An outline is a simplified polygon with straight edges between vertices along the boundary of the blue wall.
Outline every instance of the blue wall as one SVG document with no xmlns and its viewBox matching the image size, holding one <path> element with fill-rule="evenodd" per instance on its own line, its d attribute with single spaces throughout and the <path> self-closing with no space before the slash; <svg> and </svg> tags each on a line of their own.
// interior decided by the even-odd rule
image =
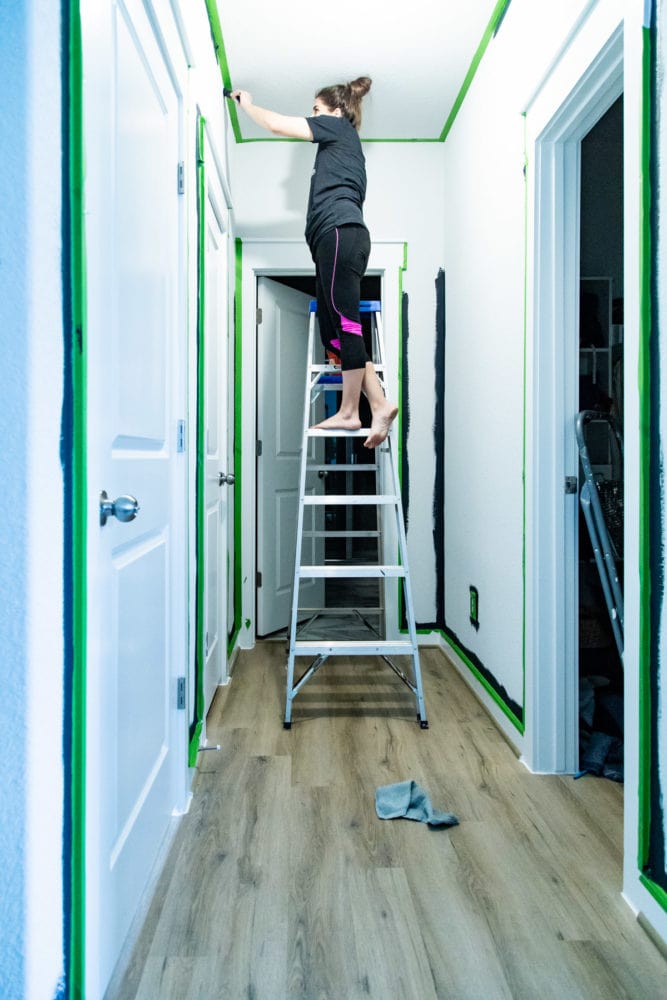
<svg viewBox="0 0 667 1000">
<path fill-rule="evenodd" d="M 0 499 L 0 785 L 3 791 L 0 849 L 0 997 L 7 1000 L 23 996 L 24 952 L 25 861 L 24 856 L 25 809 L 24 755 L 26 724 L 26 692 L 25 675 L 27 632 L 26 586 L 27 576 L 24 514 L 27 485 L 27 458 L 25 451 L 28 420 L 25 390 L 28 360 L 28 312 L 30 291 L 25 272 L 28 227 L 26 169 L 28 153 L 25 124 L 26 115 L 27 19 L 24 0 L 2 0 L 0 7 L 0 65 L 2 69 L 2 99 L 0 103 L 0 172 L 2 195 L 0 210 L 0 463 L 2 469 Z"/>
</svg>

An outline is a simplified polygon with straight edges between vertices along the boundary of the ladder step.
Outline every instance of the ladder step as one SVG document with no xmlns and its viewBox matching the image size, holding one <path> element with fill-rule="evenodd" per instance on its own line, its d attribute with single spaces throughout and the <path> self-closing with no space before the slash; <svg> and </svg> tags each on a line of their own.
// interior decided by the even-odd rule
<svg viewBox="0 0 667 1000">
<path fill-rule="evenodd" d="M 331 506 L 338 505 L 396 505 L 398 501 L 396 496 L 391 494 L 373 495 L 367 494 L 346 496 L 348 495 L 335 495 L 307 495 L 303 497 L 304 504 L 309 505 Z"/>
<path fill-rule="evenodd" d="M 375 641 L 360 640 L 356 641 L 352 640 L 319 641 L 297 640 L 294 644 L 294 651 L 296 656 L 339 655 L 412 655 L 415 650 L 409 641 L 389 641 L 385 640 Z"/>
<path fill-rule="evenodd" d="M 370 428 L 363 428 L 356 430 L 330 429 L 311 428 L 307 430 L 307 436 L 310 438 L 320 437 L 333 438 L 337 437 L 342 438 L 356 438 L 367 437 L 370 432 Z"/>
<path fill-rule="evenodd" d="M 328 364 L 310 364 L 310 373 L 324 373 L 328 375 L 334 375 L 341 376 L 341 367 Z M 374 366 L 376 373 L 384 373 L 385 366 L 382 364 L 374 362 Z"/>
<path fill-rule="evenodd" d="M 374 614 L 380 614 L 384 613 L 385 609 L 379 606 L 368 606 L 362 605 L 358 607 L 343 606 L 339 607 L 333 606 L 322 608 L 299 606 L 299 615 L 310 614 L 315 617 L 331 615 L 339 617 L 343 615 L 353 616 L 357 618 Z"/>
<path fill-rule="evenodd" d="M 313 530 L 303 530 L 303 537 L 314 538 L 379 538 L 381 533 L 377 530 Z"/>
<path fill-rule="evenodd" d="M 328 565 L 324 566 L 300 565 L 300 576 L 307 578 L 323 577 L 330 578 L 373 578 L 404 577 L 406 573 L 405 567 L 398 565 L 374 565 L 364 564 L 355 565 L 346 564 L 342 565 Z"/>
<path fill-rule="evenodd" d="M 378 470 L 377 464 L 339 464 L 335 463 L 323 464 L 309 464 L 307 466 L 308 471 L 323 471 L 331 473 L 340 472 L 374 472 Z"/>
</svg>

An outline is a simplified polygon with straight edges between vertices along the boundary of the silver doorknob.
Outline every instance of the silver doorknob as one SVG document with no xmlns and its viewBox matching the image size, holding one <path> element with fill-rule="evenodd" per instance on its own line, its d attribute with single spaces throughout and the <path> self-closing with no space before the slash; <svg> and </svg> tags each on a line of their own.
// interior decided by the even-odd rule
<svg viewBox="0 0 667 1000">
<path fill-rule="evenodd" d="M 218 477 L 219 483 L 219 487 L 225 484 L 230 485 L 234 485 L 235 481 L 235 478 L 233 474 L 227 474 L 220 472 Z"/>
<path fill-rule="evenodd" d="M 102 490 L 100 494 L 100 525 L 104 526 L 108 518 L 114 516 L 121 522 L 128 522 L 135 519 L 140 509 L 137 499 L 129 495 L 121 495 L 114 501 L 109 501 L 106 491 Z"/>
</svg>

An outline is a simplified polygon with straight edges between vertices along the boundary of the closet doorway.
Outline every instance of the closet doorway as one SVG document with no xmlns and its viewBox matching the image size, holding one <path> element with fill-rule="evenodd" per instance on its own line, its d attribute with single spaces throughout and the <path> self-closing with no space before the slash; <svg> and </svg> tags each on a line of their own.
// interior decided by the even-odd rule
<svg viewBox="0 0 667 1000">
<path fill-rule="evenodd" d="M 578 770 L 618 782 L 623 780 L 623 631 L 622 627 L 624 474 L 623 459 L 623 390 L 624 382 L 623 327 L 623 96 L 619 97 L 581 141 L 580 228 L 580 254 L 579 399 L 578 442 L 587 450 L 589 464 L 579 464 L 579 497 L 583 497 L 588 517 L 580 503 L 578 531 L 578 661 L 579 665 Z M 599 500 L 598 519 L 588 490 Z"/>
<path fill-rule="evenodd" d="M 292 392 L 294 405 L 281 405 L 278 418 L 273 404 L 267 403 L 270 387 L 266 379 L 275 379 L 277 359 L 270 367 L 262 361 L 265 316 L 258 328 L 258 414 L 258 439 L 263 442 L 257 457 L 257 593 L 256 616 L 258 637 L 279 639 L 286 636 L 289 622 L 296 527 L 296 496 L 298 492 L 299 454 L 301 445 L 303 374 L 298 377 L 298 390 Z M 346 628 L 350 627 L 349 616 L 353 609 L 366 609 L 376 615 L 383 603 L 378 594 L 378 580 L 355 579 L 341 580 L 332 578 L 316 582 L 324 591 L 305 603 L 318 608 L 339 609 Z M 298 293 L 311 299 L 315 298 L 315 275 L 293 274 L 258 278 L 258 294 L 272 292 L 272 298 L 281 298 L 278 286 Z M 324 557 L 328 564 L 369 560 L 368 552 L 361 551 L 366 539 L 359 537 L 343 541 L 338 538 L 326 538 Z M 330 531 L 348 528 L 371 533 L 376 526 L 365 522 L 369 516 L 375 518 L 375 509 L 359 506 L 351 509 L 354 525 L 339 524 L 336 519 L 349 513 L 338 508 L 324 508 L 325 527 Z M 326 462 L 343 465 L 364 460 L 361 442 L 355 440 L 327 439 L 319 443 L 327 449 Z M 291 462 L 283 461 L 284 473 L 279 482 L 271 467 L 268 472 L 264 468 L 277 448 L 274 428 L 281 424 L 281 441 L 291 441 Z M 343 481 L 345 471 L 320 473 L 323 481 L 315 485 L 325 493 L 344 493 L 353 486 Z M 381 300 L 382 277 L 378 274 L 364 276 L 361 287 L 361 300 Z M 276 512 L 287 498 L 293 498 L 285 524 L 277 531 L 279 518 Z M 312 623 L 304 625 L 310 638 L 318 638 L 324 621 L 313 619 Z M 370 317 L 361 315 L 364 334 L 370 351 Z M 362 394 L 360 410 L 365 425 L 370 423 L 368 404 Z M 336 626 L 335 616 L 329 613 L 326 620 L 326 635 L 332 635 Z M 325 393 L 324 406 L 335 406 L 337 393 Z M 369 491 L 356 474 L 353 484 L 363 491 Z M 282 560 L 274 552 L 281 545 L 285 551 Z M 278 402 L 286 393 L 276 393 Z M 299 340 L 305 341 L 305 328 Z M 352 454 L 342 454 L 346 447 Z"/>
<path fill-rule="evenodd" d="M 579 571 L 584 555 L 586 526 L 580 523 L 582 475 L 576 429 L 581 407 L 590 401 L 603 414 L 612 411 L 612 383 L 621 332 L 616 320 L 623 296 L 622 271 L 593 251 L 612 239 L 603 229 L 611 227 L 604 201 L 600 140 L 605 128 L 623 175 L 623 142 L 611 142 L 622 121 L 623 67 L 623 25 L 618 24 L 596 52 L 590 36 L 587 47 L 571 51 L 547 79 L 526 112 L 526 150 L 534 150 L 534 173 L 529 172 L 528 205 L 534 204 L 534 259 L 528 285 L 535 335 L 528 339 L 527 372 L 528 453 L 527 458 L 527 664 L 527 692 L 526 762 L 534 772 L 573 773 L 580 771 L 580 634 L 586 627 L 581 621 L 580 589 L 596 588 L 595 566 Z M 582 315 L 595 298 L 596 313 L 605 312 L 593 351 Z M 605 452 L 606 463 L 595 463 L 608 480 L 620 475 L 620 463 L 609 447 Z M 598 598 L 582 594 L 602 623 Z M 622 258 L 623 233 L 619 231 L 620 253 Z M 622 364 L 614 373 L 622 381 Z M 590 431 L 601 438 L 597 424 Z M 601 393 L 592 399 L 593 387 Z"/>
</svg>

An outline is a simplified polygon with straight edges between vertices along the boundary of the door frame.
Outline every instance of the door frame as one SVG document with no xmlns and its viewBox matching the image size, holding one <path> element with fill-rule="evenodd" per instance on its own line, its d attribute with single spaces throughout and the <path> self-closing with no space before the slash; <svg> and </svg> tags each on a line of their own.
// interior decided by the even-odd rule
<svg viewBox="0 0 667 1000">
<path fill-rule="evenodd" d="M 238 639 L 240 648 L 252 648 L 256 641 L 255 587 L 257 563 L 256 539 L 257 495 L 256 455 L 257 420 L 256 411 L 256 389 L 257 367 L 255 314 L 258 276 L 314 275 L 314 265 L 307 246 L 302 239 L 269 240 L 265 239 L 238 240 L 240 258 L 241 286 L 240 292 L 242 317 L 240 322 L 243 364 L 241 375 L 242 410 L 241 433 L 241 468 L 244 510 L 253 512 L 252 516 L 242 519 L 242 624 Z M 397 358 L 400 347 L 400 274 L 405 265 L 405 241 L 378 241 L 372 243 L 367 273 L 382 276 L 383 330 L 387 356 Z M 386 616 L 388 632 L 399 629 L 398 591 L 388 594 Z M 387 385 L 394 398 L 398 398 L 398 364 L 394 370 L 388 372 Z"/>
<path fill-rule="evenodd" d="M 527 691 L 526 764 L 535 772 L 570 773 L 578 768 L 578 494 L 565 495 L 565 476 L 579 476 L 579 463 L 574 431 L 574 416 L 578 409 L 580 178 L 581 140 L 624 91 L 624 37 L 622 16 L 607 8 L 586 24 L 526 110 L 526 145 L 528 161 L 535 164 L 528 177 L 528 246 L 533 248 L 527 269 L 527 317 L 534 329 L 527 339 L 526 500 L 527 504 L 526 568 L 529 579 L 527 587 Z"/>
<path fill-rule="evenodd" d="M 230 302 L 232 291 L 229 277 L 233 269 L 233 245 L 231 231 L 231 195 L 212 126 L 207 118 L 197 106 L 190 153 L 197 192 L 196 209 L 192 214 L 196 235 L 197 254 L 193 255 L 196 273 L 192 280 L 198 292 L 193 296 L 191 324 L 196 332 L 190 339 L 190 372 L 188 425 L 191 429 L 189 500 L 193 514 L 189 522 L 190 561 L 189 578 L 191 585 L 189 612 L 191 617 L 188 688 L 188 765 L 195 767 L 199 747 L 207 745 L 206 716 L 209 707 L 205 703 L 204 680 L 205 589 L 199 566 L 205 563 L 205 554 L 202 547 L 204 535 L 203 483 L 204 443 L 202 437 L 203 405 L 208 379 L 206 356 L 207 333 L 205 308 L 206 290 L 206 223 L 209 206 L 227 243 L 226 304 L 224 315 L 227 326 L 225 338 L 220 340 L 219 349 L 225 352 L 227 384 L 219 387 L 229 420 L 228 396 L 233 393 L 233 370 L 229 353 L 229 331 L 232 321 Z M 219 687 L 229 682 L 229 659 L 226 599 L 223 611 L 224 627 L 222 642 L 224 662 Z M 229 427 L 224 447 L 226 455 L 224 472 L 233 472 L 233 456 L 229 456 Z M 227 564 L 229 553 L 229 531 L 219 540 L 225 547 Z M 232 510 L 226 517 L 234 521 L 233 504 Z M 227 576 L 226 589 L 234 584 Z M 203 348 L 198 339 L 203 335 Z"/>
</svg>

